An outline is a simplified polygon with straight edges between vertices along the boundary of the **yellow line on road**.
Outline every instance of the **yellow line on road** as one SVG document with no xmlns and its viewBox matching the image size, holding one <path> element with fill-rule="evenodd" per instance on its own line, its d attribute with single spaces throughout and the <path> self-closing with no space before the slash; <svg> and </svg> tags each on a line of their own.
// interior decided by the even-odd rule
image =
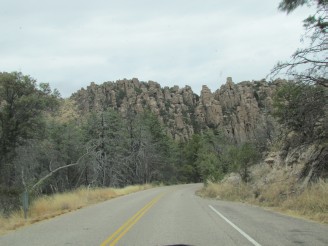
<svg viewBox="0 0 328 246">
<path fill-rule="evenodd" d="M 163 195 L 164 194 L 161 194 L 153 199 L 148 203 L 141 209 L 135 214 L 119 228 L 107 239 L 103 242 L 102 241 L 101 246 L 105 246 L 108 245 L 113 246 L 130 230 L 134 224 L 136 224 L 147 211 L 156 204 Z"/>
</svg>

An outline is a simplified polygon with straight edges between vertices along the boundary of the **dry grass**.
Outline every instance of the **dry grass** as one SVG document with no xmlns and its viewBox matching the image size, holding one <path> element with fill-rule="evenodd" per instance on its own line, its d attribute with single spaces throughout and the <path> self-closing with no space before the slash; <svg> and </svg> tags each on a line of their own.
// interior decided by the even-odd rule
<svg viewBox="0 0 328 246">
<path fill-rule="evenodd" d="M 271 207 L 278 211 L 291 215 L 305 218 L 324 223 L 328 223 L 328 182 L 321 180 L 319 182 L 312 185 L 301 191 L 296 191 L 293 187 L 293 182 L 277 182 L 265 185 L 259 189 L 247 184 L 232 185 L 228 183 L 214 184 L 210 184 L 202 189 L 199 193 L 201 196 L 232 201 L 244 201 L 249 203 L 267 207 Z"/>
<path fill-rule="evenodd" d="M 14 230 L 20 227 L 31 223 L 28 221 L 24 221 L 23 216 L 23 214 L 19 212 L 16 212 L 12 214 L 11 215 L 9 218 L 3 217 L 5 216 L 0 216 L 0 235 L 10 230 Z"/>
<path fill-rule="evenodd" d="M 120 195 L 124 195 L 136 192 L 142 190 L 144 190 L 149 189 L 153 187 L 153 185 L 147 184 L 146 184 L 142 186 L 128 186 L 123 189 L 119 189 L 115 190 L 116 194 Z"/>
<path fill-rule="evenodd" d="M 280 182 L 279 181 L 275 181 L 275 182 L 263 185 L 255 191 L 254 192 L 254 203 L 256 203 L 260 205 L 272 207 L 281 207 L 283 202 L 290 198 L 292 196 L 297 194 L 294 187 L 295 185 L 294 181 L 289 180 L 285 180 Z M 257 194 L 257 197 L 255 197 L 255 194 Z"/>
<path fill-rule="evenodd" d="M 300 194 L 298 195 L 291 196 L 283 202 L 281 207 L 284 211 L 291 212 L 293 215 L 297 210 L 296 214 L 314 220 L 324 223 L 328 223 L 328 183 L 321 180 L 317 183 L 313 184 L 310 186 Z"/>
<path fill-rule="evenodd" d="M 228 183 L 224 183 L 218 184 L 214 183 L 210 183 L 199 192 L 199 195 L 206 197 L 225 200 L 236 201 L 244 201 L 248 199 L 248 198 L 252 196 L 251 190 L 248 186 L 247 184 L 243 184 L 235 185 Z"/>
<path fill-rule="evenodd" d="M 57 216 L 61 214 L 76 210 L 86 206 L 114 198 L 120 196 L 151 188 L 154 186 L 147 184 L 149 185 L 129 186 L 121 189 L 103 188 L 87 189 L 89 188 L 81 188 L 71 192 L 55 194 L 56 195 L 41 197 L 35 200 L 30 206 L 27 220 L 24 219 L 24 215 L 22 211 L 15 212 L 8 217 L 0 216 L 0 235 L 16 229 L 20 227 Z"/>
</svg>

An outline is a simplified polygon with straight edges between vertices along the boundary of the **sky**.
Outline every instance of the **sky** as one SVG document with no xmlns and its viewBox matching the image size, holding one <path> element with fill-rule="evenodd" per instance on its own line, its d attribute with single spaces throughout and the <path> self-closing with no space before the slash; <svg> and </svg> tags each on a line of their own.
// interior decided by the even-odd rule
<svg viewBox="0 0 328 246">
<path fill-rule="evenodd" d="M 23 0 L 0 0 L 0 72 L 18 71 L 31 76 L 39 82 L 49 83 L 53 89 L 58 89 L 63 97 L 68 97 L 82 87 L 86 88 L 92 81 L 98 84 L 108 81 L 137 78 L 141 81 L 155 81 L 164 86 L 191 86 L 194 92 L 199 95 L 202 85 L 206 85 L 213 91 L 225 83 L 227 77 L 232 77 L 234 82 L 260 80 L 266 77 L 272 68 L 278 61 L 287 60 L 297 48 L 301 46 L 300 40 L 303 32 L 302 20 L 310 14 L 308 8 L 302 8 L 288 15 L 277 10 L 280 0 L 115 0 Z"/>
</svg>

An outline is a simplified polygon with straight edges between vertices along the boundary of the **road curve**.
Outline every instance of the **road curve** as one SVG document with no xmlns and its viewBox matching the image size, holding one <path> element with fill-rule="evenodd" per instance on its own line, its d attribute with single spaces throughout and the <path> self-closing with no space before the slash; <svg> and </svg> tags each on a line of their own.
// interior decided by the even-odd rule
<svg viewBox="0 0 328 246">
<path fill-rule="evenodd" d="M 37 223 L 0 237 L 0 245 L 31 245 L 35 246 L 42 245 L 102 245 L 146 246 L 167 245 L 192 245 L 196 246 L 221 245 L 321 245 L 328 245 L 328 226 L 304 220 L 293 218 L 272 212 L 253 206 L 237 203 L 204 199 L 195 195 L 195 191 L 201 188 L 201 184 L 190 184 L 156 188 L 117 198 L 45 221 Z"/>
</svg>

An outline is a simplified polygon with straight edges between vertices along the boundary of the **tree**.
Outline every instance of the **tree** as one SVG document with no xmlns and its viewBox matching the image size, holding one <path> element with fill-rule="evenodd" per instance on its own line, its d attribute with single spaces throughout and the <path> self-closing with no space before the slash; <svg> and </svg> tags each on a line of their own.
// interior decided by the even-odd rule
<svg viewBox="0 0 328 246">
<path fill-rule="evenodd" d="M 250 172 L 249 170 L 250 166 L 256 164 L 260 157 L 259 153 L 253 145 L 249 143 L 244 143 L 240 148 L 240 150 L 238 154 L 239 164 L 239 172 L 243 181 L 246 182 L 248 182 L 250 178 Z"/>
<path fill-rule="evenodd" d="M 272 76 L 277 76 L 280 72 L 284 72 L 288 75 L 293 77 L 297 81 L 301 81 L 302 83 L 313 84 L 328 87 L 328 77 L 327 79 L 328 71 L 328 39 L 327 35 L 328 27 L 328 0 L 283 0 L 279 6 L 279 10 L 289 13 L 293 11 L 297 8 L 304 5 L 312 6 L 316 5 L 316 12 L 308 17 L 303 21 L 306 31 L 303 40 L 308 40 L 310 44 L 305 48 L 297 49 L 295 53 L 292 56 L 290 61 L 278 62 L 271 72 Z"/>
<path fill-rule="evenodd" d="M 125 184 L 125 178 L 122 173 L 125 162 L 124 160 L 126 155 L 126 133 L 123 121 L 118 112 L 111 110 L 92 113 L 88 116 L 87 121 L 84 127 L 85 137 L 84 141 L 90 145 L 96 146 L 88 167 L 85 168 L 85 172 L 87 172 L 90 180 L 86 181 L 90 184 L 93 184 L 97 186 L 121 186 Z"/>
<path fill-rule="evenodd" d="M 227 163 L 221 161 L 221 156 L 225 150 L 225 146 L 229 144 L 227 140 L 224 136 L 222 132 L 218 131 L 206 130 L 203 134 L 201 140 L 201 146 L 198 152 L 197 163 L 200 174 L 203 182 L 206 184 L 208 181 L 215 182 L 223 178 L 224 174 L 228 172 L 228 168 L 225 164 Z"/>
<path fill-rule="evenodd" d="M 194 134 L 190 140 L 186 143 L 184 145 L 180 145 L 180 157 L 181 155 L 180 161 L 178 164 L 179 180 L 186 183 L 193 182 L 200 182 L 201 180 L 201 176 L 198 168 L 197 161 L 199 150 L 201 147 L 201 135 L 197 134 Z"/>
<path fill-rule="evenodd" d="M 135 183 L 147 183 L 156 181 L 160 181 L 164 182 L 170 179 L 173 174 L 174 177 L 174 168 L 170 162 L 173 151 L 170 146 L 170 142 L 168 138 L 165 134 L 161 125 L 155 115 L 148 111 L 146 111 L 141 114 L 133 116 L 132 112 L 127 119 L 129 154 L 126 159 L 129 163 L 129 167 L 132 172 L 132 178 Z"/>
<path fill-rule="evenodd" d="M 198 164 L 202 181 L 206 184 L 210 181 L 211 182 L 216 182 L 223 178 L 224 174 L 222 168 L 220 165 L 219 159 L 217 154 L 212 152 L 207 149 L 207 151 L 205 150 L 201 151 L 197 160 L 198 160 Z"/>
<path fill-rule="evenodd" d="M 8 185 L 13 184 L 13 173 L 14 169 L 11 162 L 15 156 L 15 148 L 22 144 L 27 139 L 41 137 L 44 129 L 43 111 L 53 109 L 59 104 L 56 96 L 51 94 L 50 87 L 45 84 L 41 85 L 41 89 L 38 88 L 35 80 L 30 77 L 17 72 L 8 73 L 4 72 L 0 74 L 0 170 L 3 175 L 0 178 L 0 183 L 4 182 Z"/>
<path fill-rule="evenodd" d="M 84 150 L 84 149 L 79 152 L 79 156 L 75 159 L 71 158 L 71 161 L 67 162 L 63 161 L 64 154 L 56 148 L 56 144 L 50 139 L 45 139 L 41 141 L 35 140 L 28 140 L 25 144 L 20 146 L 16 149 L 17 155 L 13 162 L 16 170 L 16 177 L 17 177 L 15 185 L 19 190 L 23 189 L 30 192 L 48 193 L 52 192 L 53 193 L 60 191 L 64 191 L 73 188 L 71 184 L 76 178 L 72 177 L 67 171 L 80 165 L 85 157 L 90 154 L 91 148 Z"/>
<path fill-rule="evenodd" d="M 71 189 L 79 185 L 79 181 L 82 171 L 80 165 L 72 165 L 71 164 L 76 162 L 88 148 L 91 153 L 91 148 L 86 146 L 83 141 L 83 137 L 81 127 L 74 121 L 60 122 L 54 119 L 50 119 L 47 123 L 46 133 L 44 141 L 48 141 L 49 143 L 48 148 L 49 154 L 56 153 L 55 158 L 49 160 L 54 163 L 52 165 L 52 170 L 62 166 L 66 166 L 70 165 L 72 166 L 70 168 L 66 168 L 53 176 L 54 180 L 53 186 L 59 191 Z M 80 164 L 84 160 L 81 160 Z"/>
<path fill-rule="evenodd" d="M 320 86 L 317 86 L 300 83 L 288 82 L 278 90 L 275 96 L 273 105 L 275 110 L 274 115 L 278 120 L 278 122 L 291 131 L 301 134 L 303 140 L 309 140 L 311 141 L 315 139 L 319 136 L 316 132 L 316 128 L 320 127 L 321 121 L 324 117 L 327 100 L 326 90 Z"/>
<path fill-rule="evenodd" d="M 229 158 L 232 166 L 233 170 L 237 171 L 240 174 L 241 178 L 244 182 L 248 182 L 250 179 L 250 169 L 249 171 L 250 166 L 255 164 L 259 160 L 260 156 L 255 146 L 250 143 L 244 143 L 238 146 L 231 146 L 228 151 Z"/>
</svg>

